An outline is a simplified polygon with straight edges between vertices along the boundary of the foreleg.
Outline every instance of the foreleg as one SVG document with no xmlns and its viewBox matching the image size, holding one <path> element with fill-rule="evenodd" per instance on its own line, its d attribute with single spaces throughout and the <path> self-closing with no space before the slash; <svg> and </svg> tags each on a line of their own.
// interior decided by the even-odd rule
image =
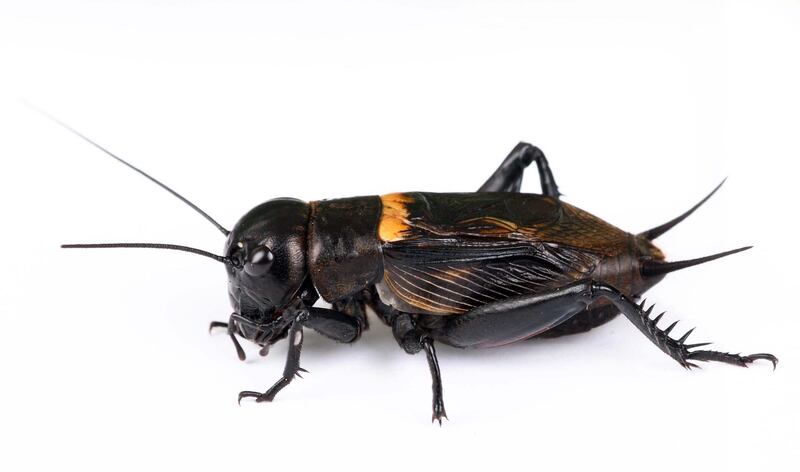
<svg viewBox="0 0 800 472">
<path fill-rule="evenodd" d="M 358 318 L 333 310 L 313 307 L 301 311 L 291 324 L 287 338 L 290 344 L 283 374 L 279 380 L 265 392 L 243 391 L 239 394 L 239 403 L 243 398 L 250 397 L 256 398 L 256 402 L 272 401 L 278 392 L 291 383 L 295 376 L 300 376 L 299 372 L 309 372 L 300 367 L 300 356 L 304 337 L 303 328 L 305 326 L 312 329 L 329 338 L 342 343 L 351 343 L 358 339 L 362 331 L 362 325 Z"/>
<path fill-rule="evenodd" d="M 295 319 L 290 328 L 288 338 L 290 345 L 283 374 L 277 382 L 264 393 L 252 391 L 243 391 L 239 393 L 238 402 L 241 403 L 242 398 L 253 397 L 258 402 L 272 401 L 279 391 L 291 383 L 295 376 L 299 376 L 299 372 L 305 372 L 299 364 L 303 340 L 303 330 L 302 326 L 305 318 L 302 314 Z"/>
</svg>

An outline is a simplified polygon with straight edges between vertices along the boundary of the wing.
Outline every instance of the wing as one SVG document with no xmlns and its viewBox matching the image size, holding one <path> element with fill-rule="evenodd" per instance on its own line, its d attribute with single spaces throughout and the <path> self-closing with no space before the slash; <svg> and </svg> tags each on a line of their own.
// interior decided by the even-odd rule
<svg viewBox="0 0 800 472">
<path fill-rule="evenodd" d="M 614 255 L 624 251 L 629 243 L 628 233 L 585 211 L 556 199 L 536 194 L 504 193 L 457 193 L 445 194 L 415 192 L 385 195 L 381 197 L 383 208 L 379 228 L 379 238 L 386 243 L 434 236 L 457 238 L 505 239 L 530 242 L 543 242 L 585 249 L 591 251 Z"/>
<path fill-rule="evenodd" d="M 626 233 L 583 211 L 548 197 L 522 194 L 447 194 L 407 193 L 381 197 L 385 208 L 378 234 L 384 242 L 384 279 L 378 287 L 382 296 L 402 311 L 443 315 L 460 314 L 487 303 L 521 295 L 543 291 L 587 276 L 592 273 L 602 259 L 623 251 L 627 243 Z"/>
</svg>

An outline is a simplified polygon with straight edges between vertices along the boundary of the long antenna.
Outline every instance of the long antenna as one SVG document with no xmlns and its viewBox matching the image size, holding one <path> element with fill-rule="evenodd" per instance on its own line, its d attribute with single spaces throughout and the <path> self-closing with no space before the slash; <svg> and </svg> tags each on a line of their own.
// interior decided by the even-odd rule
<svg viewBox="0 0 800 472">
<path fill-rule="evenodd" d="M 161 249 L 175 250 L 192 253 L 211 258 L 215 260 L 230 265 L 234 264 L 232 260 L 226 257 L 221 256 L 202 250 L 186 246 L 170 244 L 156 243 L 98 243 L 96 244 L 67 244 L 61 245 L 61 248 L 70 249 L 114 248 L 138 248 Z"/>
<path fill-rule="evenodd" d="M 47 112 L 26 101 L 24 103 L 30 108 L 46 117 L 82 139 L 106 154 L 150 180 L 182 201 L 209 221 L 227 237 L 231 233 L 209 215 L 187 199 L 158 180 L 118 156 L 65 123 Z"/>
</svg>

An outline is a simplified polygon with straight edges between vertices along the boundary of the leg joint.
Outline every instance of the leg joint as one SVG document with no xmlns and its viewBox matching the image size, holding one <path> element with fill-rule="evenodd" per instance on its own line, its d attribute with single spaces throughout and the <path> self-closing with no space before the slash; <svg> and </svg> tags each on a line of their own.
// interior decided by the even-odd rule
<svg viewBox="0 0 800 472">
<path fill-rule="evenodd" d="M 520 158 L 518 162 L 522 164 L 521 168 L 525 168 L 529 166 L 533 161 L 539 161 L 543 156 L 543 152 L 537 147 L 529 143 L 521 141 L 516 147 L 517 152 L 518 151 Z"/>
<path fill-rule="evenodd" d="M 415 354 L 419 352 L 423 349 L 423 333 L 417 327 L 410 315 L 401 312 L 393 321 L 392 330 L 396 340 L 403 350 L 409 354 Z"/>
<path fill-rule="evenodd" d="M 589 297 L 592 302 L 600 298 L 606 298 L 612 301 L 618 300 L 622 294 L 617 289 L 606 283 L 593 280 L 589 281 Z"/>
</svg>

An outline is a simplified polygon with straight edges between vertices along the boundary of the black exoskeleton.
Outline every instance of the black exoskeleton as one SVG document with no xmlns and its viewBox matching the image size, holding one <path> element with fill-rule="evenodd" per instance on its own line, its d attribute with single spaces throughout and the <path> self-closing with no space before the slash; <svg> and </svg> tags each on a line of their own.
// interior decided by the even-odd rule
<svg viewBox="0 0 800 472">
<path fill-rule="evenodd" d="M 418 192 L 306 202 L 293 199 L 273 199 L 250 210 L 228 231 L 200 209 L 158 181 L 68 127 L 74 133 L 172 193 L 212 222 L 227 238 L 222 256 L 183 246 L 169 244 L 129 243 L 63 245 L 68 248 L 139 247 L 180 250 L 202 255 L 224 263 L 229 278 L 228 291 L 233 310 L 228 322 L 212 322 L 211 327 L 226 328 L 241 360 L 245 355 L 236 337 L 241 337 L 260 345 L 265 356 L 270 345 L 286 337 L 289 349 L 283 376 L 265 392 L 243 391 L 238 397 L 270 401 L 301 372 L 300 359 L 305 327 L 341 343 L 355 342 L 367 327 L 367 306 L 389 327 L 401 348 L 411 355 L 425 351 L 432 376 L 434 422 L 446 417 L 441 376 L 434 345 L 438 342 L 461 348 L 493 347 L 533 338 L 558 336 L 586 331 L 622 314 L 660 349 L 687 369 L 699 361 L 715 361 L 744 366 L 760 358 L 777 364 L 773 354 L 742 355 L 698 349 L 706 344 L 686 344 L 691 330 L 678 338 L 670 336 L 676 322 L 663 329 L 657 326 L 663 314 L 652 317 L 653 307 L 636 301 L 668 273 L 742 251 L 748 247 L 688 261 L 668 262 L 652 241 L 691 214 L 720 187 L 680 217 L 637 235 L 627 233 L 584 211 L 563 202 L 545 156 L 538 148 L 526 143 L 519 143 L 476 193 L 443 194 Z M 536 162 L 543 194 L 519 194 L 525 168 Z M 321 297 L 331 308 L 315 307 Z"/>
</svg>

